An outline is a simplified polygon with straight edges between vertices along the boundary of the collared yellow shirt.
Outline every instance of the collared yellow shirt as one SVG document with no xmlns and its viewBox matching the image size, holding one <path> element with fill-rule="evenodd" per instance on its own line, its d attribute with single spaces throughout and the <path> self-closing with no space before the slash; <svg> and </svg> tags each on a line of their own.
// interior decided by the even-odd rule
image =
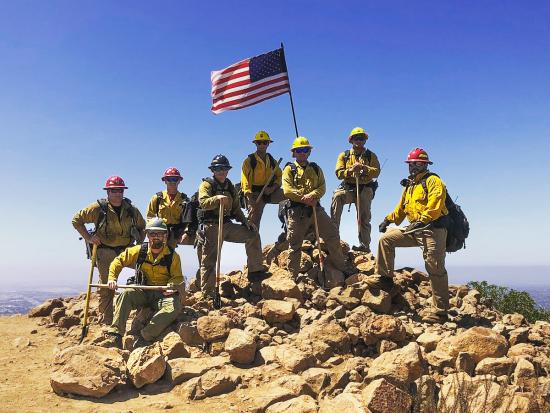
<svg viewBox="0 0 550 413">
<path fill-rule="evenodd" d="M 370 183 L 373 179 L 378 177 L 380 173 L 380 165 L 377 157 L 371 150 L 371 158 L 369 163 L 366 155 L 361 156 L 362 153 L 366 151 L 366 147 L 363 151 L 357 152 L 353 149 L 351 149 L 349 159 L 345 162 L 345 152 L 340 153 L 337 159 L 335 171 L 337 178 L 349 183 L 355 183 L 355 174 L 348 169 L 357 162 L 367 165 L 367 173 L 359 174 L 359 184 L 365 184 Z"/>
<path fill-rule="evenodd" d="M 298 164 L 298 162 L 294 162 L 296 168 L 296 172 L 294 175 L 289 164 L 284 168 L 283 173 L 282 180 L 284 196 L 289 199 L 296 202 L 301 202 L 301 198 L 305 195 L 309 194 L 318 199 L 322 198 L 326 191 L 326 187 L 324 175 L 320 167 L 318 175 L 309 162 L 303 167 Z"/>
<path fill-rule="evenodd" d="M 183 278 L 181 266 L 181 261 L 179 255 L 174 250 L 170 270 L 165 266 L 160 264 L 162 258 L 170 253 L 169 249 L 166 245 L 158 256 L 154 258 L 149 245 L 146 259 L 141 266 L 141 270 L 145 276 L 147 281 L 147 285 L 156 285 L 179 284 L 183 283 Z M 126 249 L 110 263 L 108 281 L 117 281 L 120 273 L 124 267 L 135 267 L 141 247 L 141 245 L 137 245 Z"/>
<path fill-rule="evenodd" d="M 167 225 L 173 225 L 180 224 L 185 200 L 182 193 L 178 191 L 171 201 L 166 189 L 162 193 L 162 202 L 159 202 L 157 195 L 153 195 L 148 205 L 147 212 L 147 219 L 158 217 L 163 219 Z M 158 204 L 158 210 L 156 209 Z"/>
<path fill-rule="evenodd" d="M 429 194 L 425 194 L 421 181 L 427 172 L 415 177 L 415 184 L 404 189 L 400 200 L 393 212 L 387 215 L 386 219 L 399 225 L 406 217 L 409 222 L 419 221 L 426 224 L 448 214 L 445 204 L 446 196 L 446 188 L 444 182 L 438 177 L 434 175 L 429 176 L 426 180 L 426 186 Z"/>
<path fill-rule="evenodd" d="M 248 193 L 252 192 L 252 186 L 264 186 L 268 180 L 275 167 L 275 184 L 281 187 L 282 179 L 282 172 L 280 168 L 277 164 L 271 165 L 270 157 L 266 156 L 265 163 L 256 152 L 254 154 L 256 161 L 256 166 L 253 171 L 248 157 L 243 161 L 241 171 L 241 189 L 243 193 Z"/>
</svg>

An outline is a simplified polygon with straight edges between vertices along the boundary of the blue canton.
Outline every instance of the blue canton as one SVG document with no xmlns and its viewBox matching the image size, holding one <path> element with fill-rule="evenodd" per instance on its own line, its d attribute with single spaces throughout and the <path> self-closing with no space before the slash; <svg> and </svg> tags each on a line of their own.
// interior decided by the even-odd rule
<svg viewBox="0 0 550 413">
<path fill-rule="evenodd" d="M 284 55 L 282 49 L 279 49 L 260 55 L 254 57 L 250 59 L 249 68 L 249 75 L 252 83 L 287 71 Z"/>
</svg>

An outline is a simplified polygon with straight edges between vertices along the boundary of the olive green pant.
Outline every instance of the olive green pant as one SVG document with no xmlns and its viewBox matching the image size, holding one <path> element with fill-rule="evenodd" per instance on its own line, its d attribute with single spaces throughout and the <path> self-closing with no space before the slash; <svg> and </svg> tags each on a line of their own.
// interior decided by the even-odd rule
<svg viewBox="0 0 550 413">
<path fill-rule="evenodd" d="M 135 289 L 127 289 L 116 297 L 114 319 L 111 325 L 112 330 L 124 335 L 128 318 L 131 310 L 138 309 L 144 307 L 149 307 L 156 311 L 148 325 L 140 331 L 144 339 L 150 341 L 159 336 L 165 328 L 175 321 L 181 309 L 180 299 L 178 295 L 166 297 L 162 292 L 156 291 L 147 291 Z"/>
<path fill-rule="evenodd" d="M 201 290 L 206 294 L 212 295 L 215 289 L 216 281 L 217 240 L 218 234 L 218 224 L 210 224 L 204 224 L 200 232 L 200 237 L 203 243 L 202 248 L 200 275 Z M 238 243 L 245 243 L 245 248 L 247 256 L 247 266 L 249 272 L 264 271 L 263 258 L 259 234 L 249 229 L 243 225 L 230 222 L 223 223 L 223 240 Z"/>
<path fill-rule="evenodd" d="M 248 215 L 248 219 L 257 226 L 258 230 L 260 228 L 260 224 L 263 213 L 266 203 L 273 204 L 278 204 L 285 199 L 282 189 L 278 187 L 278 189 L 268 196 L 264 195 L 261 200 L 256 203 L 258 198 L 259 192 L 246 193 Z"/>
<path fill-rule="evenodd" d="M 359 239 L 361 246 L 370 248 L 371 236 L 371 205 L 373 197 L 373 190 L 369 187 L 361 187 L 359 194 L 360 209 L 359 213 L 360 223 L 360 228 L 358 229 Z M 357 198 L 356 190 L 337 189 L 333 194 L 331 208 L 331 218 L 339 230 L 342 212 L 344 205 L 353 203 L 357 206 L 356 198 Z"/>
<path fill-rule="evenodd" d="M 433 228 L 405 235 L 401 229 L 389 229 L 380 237 L 379 242 L 376 264 L 376 273 L 388 277 L 393 277 L 396 247 L 421 247 L 425 264 L 425 268 L 429 275 L 432 290 L 433 300 L 433 305 L 437 311 L 446 311 L 449 306 L 448 277 L 445 267 L 446 242 L 447 230 L 444 228 Z"/>
<path fill-rule="evenodd" d="M 301 249 L 304 238 L 314 227 L 314 217 L 312 212 L 312 208 L 298 206 L 287 209 L 287 239 L 289 243 L 289 253 L 287 265 L 289 271 L 295 278 L 299 273 L 301 254 Z M 322 207 L 317 206 L 316 211 L 319 233 L 320 236 L 324 241 L 329 253 L 328 258 L 336 269 L 345 271 L 345 258 L 342 252 L 338 230 L 333 222 Z"/>
<path fill-rule="evenodd" d="M 98 288 L 99 302 L 99 323 L 106 325 L 111 325 L 113 318 L 113 305 L 114 291 L 106 288 Z M 101 283 L 106 284 L 108 281 L 109 267 L 111 263 L 117 255 L 115 250 L 111 248 L 101 247 L 97 249 L 97 254 L 96 259 Z"/>
</svg>

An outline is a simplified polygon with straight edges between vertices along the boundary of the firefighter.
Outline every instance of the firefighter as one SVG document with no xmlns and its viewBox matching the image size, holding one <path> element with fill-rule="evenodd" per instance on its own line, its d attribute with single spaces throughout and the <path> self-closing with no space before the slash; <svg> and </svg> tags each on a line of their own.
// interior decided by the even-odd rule
<svg viewBox="0 0 550 413">
<path fill-rule="evenodd" d="M 379 241 L 376 269 L 378 276 L 370 278 L 372 286 L 388 289 L 392 289 L 395 254 L 396 247 L 418 247 L 422 248 L 426 269 L 429 275 L 432 292 L 432 306 L 420 314 L 425 322 L 443 322 L 447 320 L 447 313 L 449 306 L 448 276 L 445 266 L 446 240 L 447 235 L 448 213 L 445 203 L 447 194 L 445 185 L 439 177 L 428 170 L 428 165 L 432 164 L 426 151 L 421 148 L 415 148 L 409 153 L 406 161 L 409 171 L 409 177 L 404 181 L 405 188 L 399 201 L 393 212 L 387 215 L 378 228 L 382 234 Z M 400 224 L 406 218 L 410 224 L 404 228 L 387 228 L 391 223 Z"/>
<path fill-rule="evenodd" d="M 351 248 L 357 251 L 370 252 L 371 230 L 371 204 L 378 184 L 376 180 L 380 173 L 380 165 L 376 155 L 364 146 L 369 137 L 363 128 L 356 127 L 349 133 L 348 140 L 353 148 L 340 153 L 337 160 L 335 174 L 342 182 L 333 195 L 331 207 L 331 217 L 338 229 L 339 228 L 344 205 L 354 203 L 357 209 L 359 203 L 358 220 L 359 245 Z M 359 192 L 359 200 L 356 199 Z M 360 188 L 357 189 L 357 182 Z"/>
<path fill-rule="evenodd" d="M 103 189 L 107 191 L 107 199 L 101 199 L 91 204 L 74 215 L 72 221 L 74 227 L 87 243 L 97 245 L 97 264 L 101 282 L 106 283 L 108 279 L 109 267 L 114 258 L 128 247 L 143 241 L 145 222 L 139 210 L 131 204 L 130 200 L 124 197 L 124 192 L 127 188 L 123 179 L 118 176 L 111 176 L 107 180 Z M 110 326 L 113 318 L 113 302 L 114 292 L 107 289 L 99 289 L 99 322 Z M 84 224 L 91 224 L 95 225 L 94 231 L 89 233 Z"/>
</svg>

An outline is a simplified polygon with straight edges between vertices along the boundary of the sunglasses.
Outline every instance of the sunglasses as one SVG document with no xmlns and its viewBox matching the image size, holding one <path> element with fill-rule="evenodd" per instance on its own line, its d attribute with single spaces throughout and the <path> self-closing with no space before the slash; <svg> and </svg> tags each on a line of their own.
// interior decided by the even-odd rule
<svg viewBox="0 0 550 413">
<path fill-rule="evenodd" d="M 166 182 L 172 183 L 176 183 L 180 181 L 182 179 L 178 177 L 165 177 L 164 180 Z"/>
<path fill-rule="evenodd" d="M 363 135 L 354 135 L 352 138 L 353 141 L 366 141 L 366 137 Z"/>
<path fill-rule="evenodd" d="M 303 154 L 308 153 L 310 152 L 310 148 L 306 147 L 301 147 L 303 148 L 298 148 L 294 149 L 295 154 L 296 153 Z"/>
<path fill-rule="evenodd" d="M 267 145 L 265 146 L 269 145 L 269 142 L 268 141 L 257 141 L 255 142 L 257 146 L 263 145 Z"/>
<path fill-rule="evenodd" d="M 108 189 L 108 192 L 113 193 L 123 193 L 124 191 L 124 189 Z"/>
<path fill-rule="evenodd" d="M 232 168 L 224 166 L 213 166 L 215 167 L 211 167 L 211 170 L 215 172 L 220 172 L 227 171 Z"/>
<path fill-rule="evenodd" d="M 148 237 L 157 238 L 162 238 L 164 236 L 165 232 L 148 232 Z"/>
</svg>

